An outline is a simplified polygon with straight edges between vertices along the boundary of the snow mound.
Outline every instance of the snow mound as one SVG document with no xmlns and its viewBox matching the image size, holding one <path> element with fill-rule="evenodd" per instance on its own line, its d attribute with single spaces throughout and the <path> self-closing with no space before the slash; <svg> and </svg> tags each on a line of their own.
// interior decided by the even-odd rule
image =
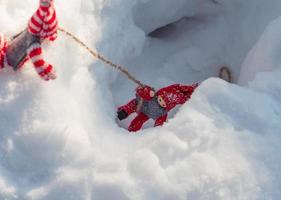
<svg viewBox="0 0 281 200">
<path fill-rule="evenodd" d="M 242 66 L 241 73 L 239 79 L 239 84 L 243 85 L 247 85 L 249 82 L 254 80 L 257 74 L 261 72 L 272 71 L 277 70 L 280 66 L 280 58 L 279 53 L 281 46 L 281 39 L 278 33 L 280 32 L 281 28 L 281 17 L 278 17 L 277 19 L 270 23 L 265 32 L 261 37 L 257 43 L 252 49 L 249 53 Z"/>
</svg>

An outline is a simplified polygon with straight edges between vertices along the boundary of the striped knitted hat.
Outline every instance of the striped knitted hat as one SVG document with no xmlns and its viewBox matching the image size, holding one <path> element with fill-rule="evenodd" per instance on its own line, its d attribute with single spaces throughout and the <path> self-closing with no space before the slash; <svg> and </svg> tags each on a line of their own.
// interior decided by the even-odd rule
<svg viewBox="0 0 281 200">
<path fill-rule="evenodd" d="M 28 25 L 28 29 L 30 33 L 38 36 L 43 39 L 48 39 L 52 41 L 56 39 L 57 35 L 57 30 L 58 24 L 55 10 L 53 0 L 40 0 L 40 4 L 38 9 L 31 18 Z"/>
</svg>

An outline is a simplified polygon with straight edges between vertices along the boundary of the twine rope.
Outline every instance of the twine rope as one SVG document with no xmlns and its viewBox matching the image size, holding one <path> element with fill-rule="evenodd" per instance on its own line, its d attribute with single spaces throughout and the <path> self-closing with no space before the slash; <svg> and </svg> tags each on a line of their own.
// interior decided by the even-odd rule
<svg viewBox="0 0 281 200">
<path fill-rule="evenodd" d="M 64 30 L 64 29 L 59 27 L 58 30 L 63 33 L 70 37 L 71 38 L 76 42 L 82 46 L 85 49 L 94 57 L 98 59 L 102 62 L 109 66 L 113 67 L 114 68 L 124 75 L 130 80 L 137 84 L 139 86 L 145 86 L 138 79 L 133 76 L 130 72 L 120 65 L 118 65 L 112 62 L 99 53 L 94 51 L 77 37 L 73 34 L 68 31 Z"/>
</svg>

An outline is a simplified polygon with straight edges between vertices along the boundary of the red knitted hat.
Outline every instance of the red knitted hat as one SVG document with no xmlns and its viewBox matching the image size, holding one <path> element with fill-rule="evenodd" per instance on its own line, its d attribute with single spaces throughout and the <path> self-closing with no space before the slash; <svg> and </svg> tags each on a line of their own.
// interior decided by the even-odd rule
<svg viewBox="0 0 281 200">
<path fill-rule="evenodd" d="M 187 96 L 180 90 L 179 91 L 179 86 L 177 83 L 176 85 L 172 85 L 172 86 L 160 89 L 156 94 L 157 96 L 161 96 L 164 101 L 165 101 L 166 105 L 166 110 L 169 111 L 175 107 L 177 105 L 181 103 L 183 103 L 187 100 Z"/>
</svg>

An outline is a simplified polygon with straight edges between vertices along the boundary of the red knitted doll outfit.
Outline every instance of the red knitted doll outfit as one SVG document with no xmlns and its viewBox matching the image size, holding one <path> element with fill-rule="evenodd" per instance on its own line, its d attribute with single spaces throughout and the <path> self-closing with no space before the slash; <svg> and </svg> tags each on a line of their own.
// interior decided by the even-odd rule
<svg viewBox="0 0 281 200">
<path fill-rule="evenodd" d="M 166 103 L 166 107 L 165 108 L 168 112 L 176 106 L 176 105 L 183 104 L 190 98 L 195 89 L 198 85 L 199 84 L 189 85 L 185 85 L 176 84 L 163 88 L 158 91 L 157 90 L 156 96 L 161 96 L 165 102 Z M 135 132 L 141 129 L 142 126 L 149 118 L 145 113 L 139 112 L 135 119 L 131 122 L 128 128 L 129 132 Z M 138 96 L 142 98 L 146 101 L 153 101 L 155 97 L 151 97 L 150 94 L 151 91 L 154 91 L 151 87 L 147 86 L 143 86 L 145 87 L 140 87 L 136 89 L 136 92 Z M 137 106 L 137 101 L 138 100 L 134 99 L 127 104 L 118 108 L 118 110 L 123 110 L 129 115 L 135 112 L 136 112 Z M 165 114 L 156 119 L 155 122 L 154 126 L 159 126 L 163 125 L 166 121 L 168 116 L 169 115 Z"/>
</svg>

